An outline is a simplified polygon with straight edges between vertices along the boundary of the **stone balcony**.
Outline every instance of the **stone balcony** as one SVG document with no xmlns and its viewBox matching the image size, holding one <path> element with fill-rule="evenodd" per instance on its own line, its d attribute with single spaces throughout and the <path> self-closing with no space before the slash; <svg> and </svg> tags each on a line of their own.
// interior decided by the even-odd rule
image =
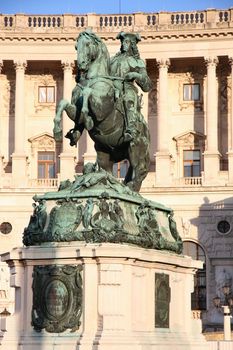
<svg viewBox="0 0 233 350">
<path fill-rule="evenodd" d="M 138 13 L 128 14 L 106 14 L 100 15 L 94 14 L 80 15 L 76 14 L 52 15 L 35 15 L 17 14 L 13 15 L 3 14 L 0 15 L 0 31 L 7 31 L 19 32 L 27 30 L 36 33 L 41 32 L 55 32 L 64 33 L 75 30 L 81 30 L 91 26 L 97 32 L 118 32 L 123 29 L 130 31 L 146 30 L 149 31 L 154 30 L 159 31 L 177 29 L 181 30 L 192 29 L 224 28 L 233 27 L 233 8 L 224 10 L 210 9 L 201 11 L 181 12 Z"/>
</svg>

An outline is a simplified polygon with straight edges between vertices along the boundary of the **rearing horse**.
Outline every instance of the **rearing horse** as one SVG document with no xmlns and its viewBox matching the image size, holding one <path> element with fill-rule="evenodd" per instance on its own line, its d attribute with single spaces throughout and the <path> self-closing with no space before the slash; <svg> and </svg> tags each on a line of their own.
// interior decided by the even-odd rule
<svg viewBox="0 0 233 350">
<path fill-rule="evenodd" d="M 124 104 L 121 97 L 117 98 L 113 80 L 121 80 L 123 85 L 123 79 L 109 76 L 110 66 L 110 60 L 108 51 L 106 46 L 101 39 L 91 32 L 85 31 L 78 35 L 75 47 L 77 51 L 77 63 L 78 73 L 76 77 L 76 85 L 72 92 L 71 103 L 63 99 L 59 102 L 54 120 L 54 136 L 56 141 L 61 141 L 62 137 L 61 120 L 63 111 L 66 111 L 68 117 L 75 122 L 74 128 L 66 136 L 71 139 L 71 145 L 75 145 L 85 127 L 88 131 L 94 143 L 97 154 L 97 164 L 108 172 L 112 172 L 113 163 L 119 162 L 125 159 L 129 160 L 129 167 L 124 182 L 127 185 L 134 191 L 139 191 L 143 180 L 146 176 L 149 170 L 149 133 L 147 125 L 141 113 L 137 122 L 138 137 L 130 142 L 125 142 L 123 137 L 125 128 L 126 120 Z"/>
</svg>

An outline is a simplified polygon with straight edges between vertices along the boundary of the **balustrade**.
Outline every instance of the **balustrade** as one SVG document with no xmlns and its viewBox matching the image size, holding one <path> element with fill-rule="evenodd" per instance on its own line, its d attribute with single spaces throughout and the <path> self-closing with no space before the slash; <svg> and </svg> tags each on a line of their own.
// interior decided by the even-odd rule
<svg viewBox="0 0 233 350">
<path fill-rule="evenodd" d="M 86 17 L 82 16 L 77 16 L 76 19 L 76 27 L 85 27 L 87 22 L 86 19 Z"/>
<path fill-rule="evenodd" d="M 100 16 L 99 21 L 100 28 L 101 27 L 120 27 L 124 26 L 125 27 L 129 26 L 129 27 L 133 25 L 133 16 L 129 15 L 116 15 L 114 16 Z"/>
<path fill-rule="evenodd" d="M 152 29 L 155 25 L 162 28 L 165 25 L 175 25 L 184 26 L 192 24 L 192 28 L 195 29 L 195 25 L 199 26 L 211 22 L 212 24 L 229 23 L 230 28 L 233 24 L 232 22 L 233 9 L 221 10 L 210 9 L 205 11 L 185 12 L 138 13 L 132 14 L 98 15 L 97 14 L 77 15 L 70 15 L 68 14 L 56 16 L 50 15 L 28 15 L 21 14 L 9 15 L 0 14 L 0 27 L 10 30 L 18 27 L 39 28 L 55 28 L 74 27 L 82 29 L 88 27 L 89 19 L 92 18 L 95 27 L 108 30 L 112 28 L 113 31 L 123 27 L 133 28 L 134 26 L 138 27 L 143 26 L 144 29 L 147 26 Z"/>
<path fill-rule="evenodd" d="M 14 18 L 11 16 L 5 16 L 4 19 L 4 26 L 7 27 L 13 27 L 14 22 Z"/>
<path fill-rule="evenodd" d="M 53 16 L 33 16 L 28 17 L 28 26 L 31 27 L 62 27 L 63 23 L 62 22 L 62 16 L 57 17 Z"/>
<path fill-rule="evenodd" d="M 29 186 L 32 187 L 36 188 L 41 187 L 45 187 L 43 188 L 50 187 L 58 187 L 58 179 L 56 178 L 42 178 L 40 179 L 30 179 L 29 182 Z"/>
<path fill-rule="evenodd" d="M 205 13 L 203 12 L 198 12 L 194 13 L 180 13 L 172 14 L 171 17 L 171 24 L 191 24 L 204 23 L 205 21 Z"/>
</svg>

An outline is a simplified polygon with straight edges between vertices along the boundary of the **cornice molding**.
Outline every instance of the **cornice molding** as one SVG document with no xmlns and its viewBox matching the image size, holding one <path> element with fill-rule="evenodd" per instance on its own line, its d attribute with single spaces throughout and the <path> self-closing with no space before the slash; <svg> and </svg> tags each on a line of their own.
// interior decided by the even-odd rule
<svg viewBox="0 0 233 350">
<path fill-rule="evenodd" d="M 166 30 L 161 32 L 153 30 L 149 31 L 147 27 L 141 30 L 141 36 L 144 41 L 155 40 L 155 41 L 168 40 L 181 40 L 188 39 L 192 40 L 205 39 L 218 39 L 222 40 L 223 36 L 226 40 L 228 38 L 232 38 L 233 34 L 233 30 L 222 31 L 216 30 L 217 31 L 203 30 L 199 29 L 197 32 L 189 31 L 186 32 L 182 29 L 179 33 L 176 28 Z M 47 41 L 54 41 L 58 42 L 63 41 L 69 41 L 76 42 L 77 34 L 86 29 L 84 27 L 82 30 L 78 30 L 74 32 L 66 33 L 43 33 L 21 32 L 16 32 L 12 33 L 8 31 L 6 32 L 2 31 L 0 38 L 0 41 L 40 41 L 42 42 Z M 114 32 L 99 32 L 97 27 L 96 33 L 105 41 L 116 41 L 115 37 L 119 30 Z"/>
</svg>

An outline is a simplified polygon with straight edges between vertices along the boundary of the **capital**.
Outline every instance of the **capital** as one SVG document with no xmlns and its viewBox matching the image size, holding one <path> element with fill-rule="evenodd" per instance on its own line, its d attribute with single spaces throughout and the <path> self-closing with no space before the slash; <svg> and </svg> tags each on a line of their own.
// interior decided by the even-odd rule
<svg viewBox="0 0 233 350">
<path fill-rule="evenodd" d="M 23 71 L 25 72 L 27 65 L 27 61 L 25 60 L 17 60 L 15 61 L 14 62 L 14 66 L 16 71 Z"/>
<path fill-rule="evenodd" d="M 65 60 L 67 61 L 62 61 L 61 63 L 63 70 L 63 71 L 72 70 L 73 70 L 74 66 L 75 66 L 74 61 Z"/>
<path fill-rule="evenodd" d="M 212 57 L 205 57 L 205 63 L 207 67 L 207 68 L 212 67 L 216 67 L 219 61 L 218 62 L 218 57 L 216 56 Z"/>
<path fill-rule="evenodd" d="M 157 59 L 157 64 L 160 70 L 162 68 L 166 68 L 168 69 L 170 65 L 170 59 L 168 58 L 160 58 L 162 59 Z"/>
</svg>

